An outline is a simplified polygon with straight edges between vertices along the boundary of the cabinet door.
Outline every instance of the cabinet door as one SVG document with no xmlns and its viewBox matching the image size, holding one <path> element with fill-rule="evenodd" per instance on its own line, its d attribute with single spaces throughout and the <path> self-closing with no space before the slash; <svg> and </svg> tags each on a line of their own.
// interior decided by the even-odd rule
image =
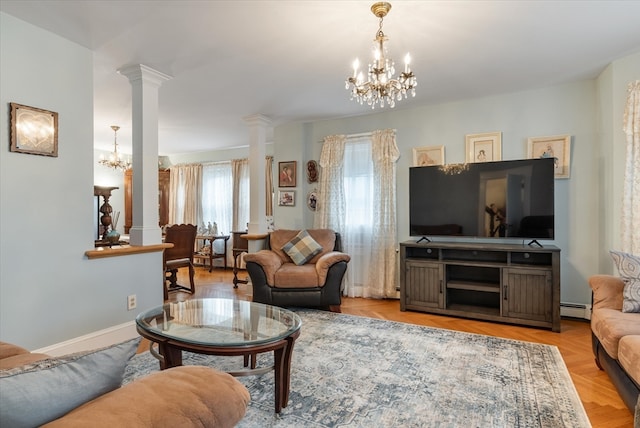
<svg viewBox="0 0 640 428">
<path fill-rule="evenodd" d="M 444 273 L 443 265 L 439 263 L 420 261 L 407 261 L 405 265 L 406 272 L 403 298 L 406 306 L 412 307 L 444 308 L 443 271 Z"/>
<path fill-rule="evenodd" d="M 551 270 L 541 269 L 504 268 L 503 273 L 502 293 L 503 303 L 502 308 L 504 316 L 540 321 L 548 322 L 552 321 L 552 308 L 553 304 L 552 287 L 552 277 Z"/>
</svg>

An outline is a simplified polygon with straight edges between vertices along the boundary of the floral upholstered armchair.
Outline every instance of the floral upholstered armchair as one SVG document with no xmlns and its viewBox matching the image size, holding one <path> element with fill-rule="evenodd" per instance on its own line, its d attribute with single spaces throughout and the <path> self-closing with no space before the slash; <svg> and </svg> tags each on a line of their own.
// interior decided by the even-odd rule
<svg viewBox="0 0 640 428">
<path fill-rule="evenodd" d="M 269 234 L 265 249 L 246 255 L 244 259 L 253 287 L 253 301 L 280 306 L 318 307 L 340 313 L 342 279 L 346 271 L 350 256 L 341 252 L 341 243 L 339 234 L 329 229 L 310 229 L 308 230 L 275 230 Z"/>
</svg>

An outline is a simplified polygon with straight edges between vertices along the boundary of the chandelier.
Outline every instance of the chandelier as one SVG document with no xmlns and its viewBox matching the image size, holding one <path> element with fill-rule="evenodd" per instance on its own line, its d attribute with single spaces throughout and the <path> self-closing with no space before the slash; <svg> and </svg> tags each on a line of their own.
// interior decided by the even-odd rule
<svg viewBox="0 0 640 428">
<path fill-rule="evenodd" d="M 452 164 L 440 165 L 438 168 L 446 174 L 449 175 L 455 175 L 460 174 L 469 170 L 469 164 L 467 163 L 455 163 L 457 164 Z"/>
<path fill-rule="evenodd" d="M 124 170 L 131 168 L 131 163 L 129 160 L 125 161 L 122 159 L 120 153 L 118 152 L 117 135 L 117 131 L 121 128 L 118 126 L 112 124 L 111 128 L 114 132 L 114 151 L 110 154 L 108 158 L 104 158 L 102 154 L 99 161 L 101 165 L 112 168 L 115 170 L 119 169 Z"/>
<path fill-rule="evenodd" d="M 359 62 L 357 58 L 353 64 L 353 75 L 346 80 L 345 88 L 351 92 L 351 98 L 362 104 L 366 103 L 374 109 L 377 103 L 382 108 L 387 104 L 393 109 L 395 102 L 407 98 L 407 92 L 415 97 L 416 78 L 410 68 L 410 57 L 408 53 L 405 57 L 404 71 L 395 78 L 395 62 L 386 57 L 387 50 L 384 42 L 388 40 L 382 30 L 383 20 L 391 8 L 391 4 L 386 2 L 378 2 L 371 6 L 372 13 L 379 18 L 379 28 L 374 41 L 374 61 L 368 65 L 368 80 L 364 80 L 363 74 L 359 69 Z"/>
</svg>

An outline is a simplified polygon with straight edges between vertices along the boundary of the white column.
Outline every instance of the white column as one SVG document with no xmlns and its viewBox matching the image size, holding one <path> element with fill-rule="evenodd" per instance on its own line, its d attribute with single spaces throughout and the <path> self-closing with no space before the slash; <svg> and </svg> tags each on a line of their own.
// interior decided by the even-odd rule
<svg viewBox="0 0 640 428">
<path fill-rule="evenodd" d="M 133 175 L 132 226 L 130 230 L 130 241 L 132 245 L 148 245 L 161 243 L 162 238 L 159 226 L 158 170 L 158 91 L 163 81 L 171 80 L 171 77 L 141 64 L 121 68 L 118 72 L 128 78 L 132 88 L 132 136 L 133 150 L 132 161 Z"/>
<path fill-rule="evenodd" d="M 265 173 L 266 141 L 267 131 L 272 125 L 271 119 L 263 115 L 257 114 L 243 118 L 250 128 L 250 150 L 249 154 L 250 176 L 250 220 L 248 230 L 248 234 L 261 234 L 267 232 L 266 211 L 266 199 L 265 188 L 266 184 Z"/>
</svg>

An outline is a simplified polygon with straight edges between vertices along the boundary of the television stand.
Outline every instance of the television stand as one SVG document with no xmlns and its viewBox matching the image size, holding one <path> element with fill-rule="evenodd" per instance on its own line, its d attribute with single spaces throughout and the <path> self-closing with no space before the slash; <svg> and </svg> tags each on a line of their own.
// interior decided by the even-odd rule
<svg viewBox="0 0 640 428">
<path fill-rule="evenodd" d="M 543 248 L 543 246 L 535 239 L 532 240 L 526 245 L 531 246 L 536 245 L 541 248 Z"/>
<path fill-rule="evenodd" d="M 556 332 L 560 332 L 560 249 L 551 245 L 539 248 L 520 244 L 499 244 L 431 242 L 427 243 L 408 241 L 400 244 L 400 309 L 499 322 L 548 328 Z"/>
<path fill-rule="evenodd" d="M 428 243 L 432 242 L 428 237 L 424 236 L 420 238 L 416 243 L 419 243 L 426 240 Z"/>
</svg>

